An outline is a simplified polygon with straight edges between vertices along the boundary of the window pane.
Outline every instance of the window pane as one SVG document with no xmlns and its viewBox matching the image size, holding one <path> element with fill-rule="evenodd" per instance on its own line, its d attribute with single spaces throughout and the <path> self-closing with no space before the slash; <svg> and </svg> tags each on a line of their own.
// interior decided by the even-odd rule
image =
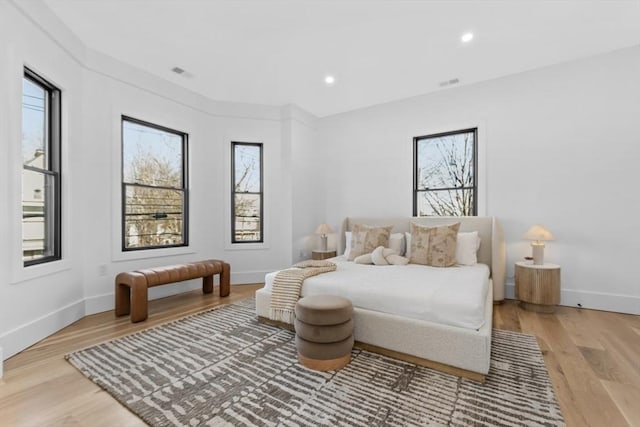
<svg viewBox="0 0 640 427">
<path fill-rule="evenodd" d="M 125 248 L 134 248 L 154 246 L 163 246 L 180 245 L 184 243 L 183 234 L 184 212 L 184 192 L 180 190 L 171 190 L 145 187 L 134 185 L 125 185 L 126 190 L 125 201 L 125 219 L 124 223 L 125 243 Z"/>
<path fill-rule="evenodd" d="M 22 225 L 22 238 L 23 260 L 28 261 L 55 255 L 55 226 L 56 222 L 55 213 L 55 200 L 56 176 L 24 169 L 23 174 L 22 205 L 23 214 Z"/>
<path fill-rule="evenodd" d="M 44 169 L 48 169 L 46 140 L 47 136 L 47 113 L 46 109 L 47 101 L 47 92 L 44 88 L 27 78 L 23 78 L 22 121 L 22 150 L 23 164 Z"/>
<path fill-rule="evenodd" d="M 152 127 L 125 120 L 123 120 L 123 172 L 124 182 L 158 186 L 179 188 L 183 187 L 182 178 L 182 148 L 183 136 L 168 132 Z"/>
<path fill-rule="evenodd" d="M 261 220 L 260 216 L 261 208 L 261 195 L 257 194 L 235 194 L 235 241 L 261 241 Z"/>
<path fill-rule="evenodd" d="M 418 190 L 444 188 L 472 187 L 474 183 L 474 167 L 473 162 L 474 132 L 466 132 L 453 135 L 425 138 L 417 141 L 418 170 L 417 185 Z"/>
<path fill-rule="evenodd" d="M 449 190 L 423 191 L 417 193 L 417 216 L 469 216 L 474 215 L 473 210 L 474 205 L 472 189 L 462 189 L 458 190 Z"/>
<path fill-rule="evenodd" d="M 260 173 L 260 155 L 261 147 L 257 145 L 244 145 L 236 144 L 234 156 L 235 166 L 234 164 L 235 172 L 234 176 L 235 180 L 234 185 L 235 192 L 261 192 Z"/>
</svg>

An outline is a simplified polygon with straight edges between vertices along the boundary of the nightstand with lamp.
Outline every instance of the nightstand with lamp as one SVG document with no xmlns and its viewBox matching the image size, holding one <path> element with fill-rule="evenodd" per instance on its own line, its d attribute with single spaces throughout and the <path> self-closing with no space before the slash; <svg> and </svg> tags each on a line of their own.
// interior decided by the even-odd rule
<svg viewBox="0 0 640 427">
<path fill-rule="evenodd" d="M 522 307 L 527 310 L 548 313 L 553 313 L 560 301 L 560 276 L 561 270 L 559 265 L 544 262 L 544 241 L 553 240 L 553 235 L 541 225 L 534 225 L 524 234 L 523 238 L 532 241 L 532 261 L 516 262 L 515 269 L 515 297 L 519 300 Z"/>
<path fill-rule="evenodd" d="M 323 224 L 325 223 L 319 225 L 314 233 L 320 235 L 320 239 L 321 245 L 320 250 L 312 250 L 312 260 L 322 260 L 336 256 L 336 250 L 328 250 L 327 242 L 328 238 L 327 235 L 332 233 L 335 231 L 327 224 Z"/>
</svg>

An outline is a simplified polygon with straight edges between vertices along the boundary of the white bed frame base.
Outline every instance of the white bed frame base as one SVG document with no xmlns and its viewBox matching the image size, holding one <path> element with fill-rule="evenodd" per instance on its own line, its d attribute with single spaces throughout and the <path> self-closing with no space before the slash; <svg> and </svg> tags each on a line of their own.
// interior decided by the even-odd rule
<svg viewBox="0 0 640 427">
<path fill-rule="evenodd" d="M 502 228 L 498 221 L 491 217 L 436 217 L 408 218 L 347 218 L 343 225 L 341 246 L 342 252 L 344 247 L 344 231 L 350 231 L 352 226 L 357 223 L 372 225 L 394 225 L 393 233 L 408 231 L 410 222 L 426 225 L 438 225 L 461 222 L 460 231 L 478 231 L 482 240 L 478 255 L 479 261 L 488 265 L 491 270 L 490 286 L 486 298 L 484 324 L 479 330 L 475 330 L 445 325 L 354 307 L 355 340 L 362 348 L 407 361 L 482 382 L 489 370 L 490 362 L 493 302 L 500 302 L 504 299 L 505 259 L 505 246 Z M 268 318 L 271 294 L 263 288 L 256 292 L 256 312 L 261 322 Z"/>
</svg>

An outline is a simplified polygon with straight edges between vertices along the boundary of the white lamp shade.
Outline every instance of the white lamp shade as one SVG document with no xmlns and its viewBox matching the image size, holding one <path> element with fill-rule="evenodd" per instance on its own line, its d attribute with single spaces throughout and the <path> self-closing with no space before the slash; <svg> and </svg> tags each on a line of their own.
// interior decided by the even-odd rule
<svg viewBox="0 0 640 427">
<path fill-rule="evenodd" d="M 323 224 L 325 223 L 321 224 L 320 224 L 315 231 L 315 234 L 319 234 L 324 235 L 329 234 L 334 232 L 334 230 L 327 224 Z"/>
<path fill-rule="evenodd" d="M 550 232 L 540 225 L 534 225 L 524 234 L 523 238 L 529 240 L 540 241 L 544 241 L 553 240 L 553 236 Z"/>
</svg>

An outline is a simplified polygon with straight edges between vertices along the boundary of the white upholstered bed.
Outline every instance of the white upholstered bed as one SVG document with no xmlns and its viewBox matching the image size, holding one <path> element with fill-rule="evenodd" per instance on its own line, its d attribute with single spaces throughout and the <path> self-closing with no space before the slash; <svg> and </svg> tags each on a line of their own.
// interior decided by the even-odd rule
<svg viewBox="0 0 640 427">
<path fill-rule="evenodd" d="M 411 222 L 422 225 L 436 226 L 461 222 L 460 232 L 478 231 L 481 241 L 477 254 L 478 264 L 474 266 L 438 268 L 410 264 L 406 266 L 379 266 L 354 264 L 341 257 L 333 259 L 338 265 L 337 271 L 306 279 L 300 295 L 333 294 L 350 298 L 354 305 L 355 340 L 360 347 L 481 381 L 489 371 L 493 302 L 504 300 L 505 260 L 505 246 L 501 224 L 492 217 L 407 217 L 402 218 L 348 218 L 344 220 L 338 252 L 343 253 L 345 245 L 345 232 L 351 230 L 355 223 L 379 226 L 393 225 L 392 233 L 409 232 Z M 261 320 L 268 318 L 272 283 L 275 273 L 269 273 L 265 279 L 265 287 L 256 292 L 256 311 Z M 428 277 L 429 285 L 421 286 L 424 277 Z"/>
</svg>

